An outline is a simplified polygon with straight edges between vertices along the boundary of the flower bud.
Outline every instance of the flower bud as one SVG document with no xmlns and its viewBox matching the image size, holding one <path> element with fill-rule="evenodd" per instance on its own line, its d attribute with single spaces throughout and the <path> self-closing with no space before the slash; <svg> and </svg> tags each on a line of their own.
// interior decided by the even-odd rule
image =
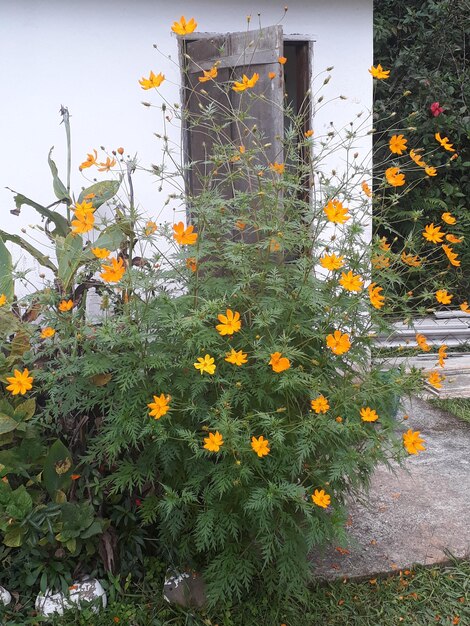
<svg viewBox="0 0 470 626">
<path fill-rule="evenodd" d="M 142 101 L 141 104 L 147 107 L 150 107 L 151 105 L 151 103 Z"/>
</svg>

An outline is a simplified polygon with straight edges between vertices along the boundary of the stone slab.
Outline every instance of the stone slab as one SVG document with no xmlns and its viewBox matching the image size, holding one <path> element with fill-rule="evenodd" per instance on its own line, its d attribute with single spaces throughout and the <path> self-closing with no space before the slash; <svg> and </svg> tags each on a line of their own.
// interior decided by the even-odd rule
<svg viewBox="0 0 470 626">
<path fill-rule="evenodd" d="M 416 456 L 409 456 L 403 468 L 395 465 L 392 471 L 382 466 L 375 471 L 370 492 L 362 503 L 351 502 L 348 532 L 350 541 L 346 552 L 333 546 L 323 553 L 312 556 L 315 576 L 322 579 L 351 578 L 369 578 L 411 568 L 413 564 L 429 565 L 447 561 L 450 555 L 460 558 L 468 558 L 470 554 L 470 439 L 470 425 L 447 413 L 434 408 L 422 399 L 414 398 L 404 404 L 409 420 L 403 422 L 403 431 L 409 428 L 421 431 L 427 449 Z"/>
</svg>

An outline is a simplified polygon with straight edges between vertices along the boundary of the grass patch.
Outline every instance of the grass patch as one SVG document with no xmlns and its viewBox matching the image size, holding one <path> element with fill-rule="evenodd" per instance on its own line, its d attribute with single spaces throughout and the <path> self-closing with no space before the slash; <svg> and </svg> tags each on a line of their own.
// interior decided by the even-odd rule
<svg viewBox="0 0 470 626">
<path fill-rule="evenodd" d="M 470 562 L 455 563 L 451 565 L 431 568 L 417 567 L 389 577 L 362 582 L 339 581 L 315 586 L 300 599 L 274 607 L 267 599 L 241 604 L 225 610 L 194 614 L 172 608 L 161 600 L 161 591 L 156 589 L 151 593 L 111 603 L 107 610 L 95 615 L 88 610 L 67 615 L 54 621 L 54 626 L 111 626 L 118 624 L 125 626 L 279 626 L 318 626 L 396 626 L 465 625 L 470 625 Z M 21 626 L 40 623 L 37 617 L 23 615 L 16 619 L 11 613 L 5 615 L 5 626 Z"/>
<path fill-rule="evenodd" d="M 431 402 L 434 406 L 440 409 L 447 411 L 451 413 L 457 417 L 462 419 L 469 423 L 470 423 L 470 399 L 464 398 L 456 398 L 454 399 L 432 399 Z"/>
</svg>

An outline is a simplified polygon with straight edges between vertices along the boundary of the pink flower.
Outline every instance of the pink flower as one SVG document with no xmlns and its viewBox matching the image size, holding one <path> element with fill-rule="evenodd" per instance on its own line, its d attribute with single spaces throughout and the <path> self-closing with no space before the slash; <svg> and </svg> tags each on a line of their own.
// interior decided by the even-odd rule
<svg viewBox="0 0 470 626">
<path fill-rule="evenodd" d="M 435 117 L 436 117 L 443 113 L 444 109 L 440 106 L 439 102 L 433 102 L 430 106 L 430 110 L 432 115 Z"/>
</svg>

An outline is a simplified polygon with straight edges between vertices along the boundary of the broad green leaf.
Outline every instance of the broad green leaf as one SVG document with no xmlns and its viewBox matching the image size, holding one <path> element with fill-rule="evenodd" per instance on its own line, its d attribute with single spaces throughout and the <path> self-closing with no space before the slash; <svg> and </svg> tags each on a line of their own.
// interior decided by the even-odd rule
<svg viewBox="0 0 470 626">
<path fill-rule="evenodd" d="M 58 170 L 56 165 L 54 161 L 52 160 L 51 155 L 53 147 L 51 147 L 48 157 L 48 161 L 51 171 L 53 178 L 53 186 L 54 192 L 56 196 L 59 200 L 70 200 L 69 195 L 65 186 L 60 179 L 58 175 Z"/>
<path fill-rule="evenodd" d="M 93 245 L 88 248 L 84 253 L 84 256 L 88 259 L 95 258 L 91 250 L 92 247 L 106 248 L 111 251 L 114 251 L 120 248 L 124 239 L 124 235 L 120 227 L 116 225 L 112 225 L 105 229 L 100 235 Z"/>
<path fill-rule="evenodd" d="M 7 337 L 17 331 L 20 323 L 17 317 L 10 311 L 4 308 L 0 308 L 0 337 Z"/>
<path fill-rule="evenodd" d="M 33 207 L 41 216 L 54 223 L 56 229 L 55 234 L 58 235 L 66 236 L 69 231 L 69 225 L 67 219 L 59 213 L 41 205 L 21 194 L 16 193 L 15 191 L 10 189 L 15 194 L 14 199 L 18 214 L 23 204 Z"/>
<path fill-rule="evenodd" d="M 18 245 L 36 259 L 41 265 L 50 269 L 55 273 L 57 272 L 57 268 L 52 262 L 49 257 L 43 254 L 28 242 L 18 235 L 6 233 L 5 231 L 0 230 L 0 237 L 5 241 L 10 241 Z"/>
<path fill-rule="evenodd" d="M 65 544 L 65 545 L 69 552 L 74 553 L 76 549 L 76 539 L 69 539 Z"/>
<path fill-rule="evenodd" d="M 7 434 L 17 429 L 18 423 L 16 420 L 7 415 L 0 413 L 0 435 Z"/>
<path fill-rule="evenodd" d="M 44 485 L 53 499 L 57 491 L 66 489 L 71 483 L 70 477 L 73 470 L 73 465 L 72 456 L 68 449 L 60 440 L 56 440 L 52 445 L 44 461 L 43 470 L 43 475 Z"/>
<path fill-rule="evenodd" d="M 20 526 L 14 526 L 6 531 L 4 535 L 3 542 L 6 546 L 11 547 L 20 547 L 22 543 L 23 536 L 22 535 L 22 530 Z"/>
<path fill-rule="evenodd" d="M 78 269 L 84 260 L 82 252 L 83 241 L 81 236 L 70 234 L 65 238 L 58 238 L 56 249 L 58 264 L 58 277 L 65 292 L 68 292 L 73 285 L 75 276 Z"/>
<path fill-rule="evenodd" d="M 34 398 L 30 398 L 18 405 L 15 410 L 15 417 L 19 420 L 28 420 L 32 418 L 35 412 L 36 406 L 36 402 Z"/>
<path fill-rule="evenodd" d="M 0 238 L 0 295 L 4 294 L 9 301 L 13 300 L 14 290 L 14 283 L 12 273 L 13 267 L 11 254 L 5 245 L 1 237 Z"/>
<path fill-rule="evenodd" d="M 95 195 L 92 200 L 93 205 L 96 209 L 115 196 L 119 189 L 122 178 L 119 181 L 113 180 L 102 181 L 94 184 L 81 192 L 78 201 L 80 204 L 86 196 L 93 193 Z"/>
<path fill-rule="evenodd" d="M 11 343 L 10 355 L 14 357 L 22 356 L 24 353 L 30 349 L 30 335 L 26 332 L 24 330 L 20 329 L 15 335 Z"/>
</svg>

